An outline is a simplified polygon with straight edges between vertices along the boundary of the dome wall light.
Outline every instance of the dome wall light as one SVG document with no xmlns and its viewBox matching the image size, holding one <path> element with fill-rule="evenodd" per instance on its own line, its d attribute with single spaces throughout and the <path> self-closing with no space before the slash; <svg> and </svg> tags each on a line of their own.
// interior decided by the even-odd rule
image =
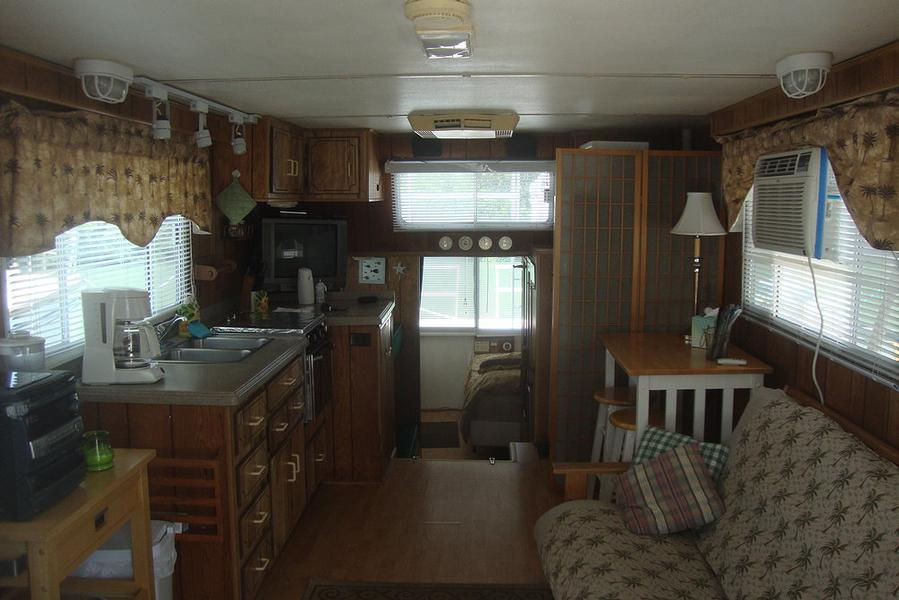
<svg viewBox="0 0 899 600">
<path fill-rule="evenodd" d="M 209 148 L 212 144 L 212 139 L 206 123 L 206 118 L 208 111 L 208 104 L 204 102 L 193 100 L 190 105 L 191 111 L 198 113 L 198 128 L 194 135 L 195 141 L 199 148 Z"/>
<path fill-rule="evenodd" d="M 111 61 L 99 59 L 77 59 L 74 63 L 75 74 L 81 81 L 83 92 L 91 99 L 113 104 L 121 103 L 126 99 L 129 88 L 134 78 L 133 70 L 128 66 Z"/>
<path fill-rule="evenodd" d="M 791 55 L 784 58 L 776 63 L 776 72 L 782 91 L 790 98 L 797 99 L 809 96 L 821 90 L 826 83 L 826 79 L 832 64 L 832 54 L 828 52 L 811 52 Z"/>
<path fill-rule="evenodd" d="M 240 115 L 233 113 L 229 113 L 229 121 L 232 125 L 231 140 L 232 152 L 236 155 L 242 155 L 246 153 L 247 148 L 244 124 L 244 118 Z"/>
</svg>

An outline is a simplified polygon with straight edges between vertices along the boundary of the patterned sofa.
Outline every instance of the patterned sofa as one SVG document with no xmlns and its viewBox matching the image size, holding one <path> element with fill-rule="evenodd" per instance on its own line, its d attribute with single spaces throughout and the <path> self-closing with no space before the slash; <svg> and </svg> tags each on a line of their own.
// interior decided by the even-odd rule
<svg viewBox="0 0 899 600">
<path fill-rule="evenodd" d="M 657 537 L 636 535 L 627 530 L 614 506 L 593 500 L 577 500 L 563 503 L 544 514 L 536 524 L 535 533 L 543 567 L 556 600 L 725 599 L 807 600 L 899 597 L 899 468 L 870 449 L 816 408 L 801 406 L 782 391 L 762 388 L 755 392 L 732 438 L 730 457 L 718 485 L 727 510 L 719 520 L 699 531 Z M 573 468 L 566 469 L 583 479 L 587 467 Z"/>
</svg>

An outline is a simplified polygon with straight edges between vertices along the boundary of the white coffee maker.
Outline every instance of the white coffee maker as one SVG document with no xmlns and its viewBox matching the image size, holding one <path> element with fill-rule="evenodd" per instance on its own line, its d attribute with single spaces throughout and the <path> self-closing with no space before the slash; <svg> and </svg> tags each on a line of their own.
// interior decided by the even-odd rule
<svg viewBox="0 0 899 600">
<path fill-rule="evenodd" d="M 108 289 L 82 291 L 82 296 L 85 343 L 82 373 L 82 382 L 86 384 L 127 384 L 152 383 L 160 380 L 164 375 L 163 371 L 150 360 L 160 355 L 159 341 L 154 327 L 146 320 L 151 314 L 148 294 L 145 290 L 122 288 L 106 288 Z"/>
</svg>

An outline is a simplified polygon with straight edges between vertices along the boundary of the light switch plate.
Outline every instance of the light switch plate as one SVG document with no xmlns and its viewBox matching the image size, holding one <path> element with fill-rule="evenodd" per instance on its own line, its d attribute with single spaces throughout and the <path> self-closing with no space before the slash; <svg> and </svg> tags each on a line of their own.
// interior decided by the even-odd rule
<svg viewBox="0 0 899 600">
<path fill-rule="evenodd" d="M 474 345 L 474 349 L 475 353 L 490 353 L 490 342 L 486 340 L 482 341 L 475 341 Z"/>
<path fill-rule="evenodd" d="M 386 258 L 382 257 L 368 257 L 366 258 L 361 258 L 359 262 L 359 283 L 370 284 L 385 284 L 386 270 Z"/>
</svg>

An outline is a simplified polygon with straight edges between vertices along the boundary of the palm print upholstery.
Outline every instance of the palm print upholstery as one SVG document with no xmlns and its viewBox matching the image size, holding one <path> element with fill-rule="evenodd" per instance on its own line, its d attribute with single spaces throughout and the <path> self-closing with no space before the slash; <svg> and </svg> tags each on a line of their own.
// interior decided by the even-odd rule
<svg viewBox="0 0 899 600">
<path fill-rule="evenodd" d="M 689 532 L 662 536 L 643 536 L 632 533 L 625 527 L 620 513 L 615 505 L 589 500 L 562 503 L 542 516 L 536 526 L 537 543 L 545 573 L 556 600 L 684 600 L 727 599 L 712 571 L 697 549 L 695 535 Z"/>
<path fill-rule="evenodd" d="M 797 405 L 779 390 L 760 389 L 744 415 L 739 442 L 734 445 L 719 484 L 727 509 L 725 515 L 702 531 L 698 545 L 731 600 L 755 598 L 793 600 L 864 598 L 895 598 L 899 592 L 899 467 L 881 458 L 819 411 Z"/>
<path fill-rule="evenodd" d="M 817 410 L 799 406 L 780 390 L 755 389 L 753 397 L 732 437 L 730 457 L 718 485 L 727 510 L 720 519 L 695 534 L 689 532 L 665 536 L 641 536 L 628 532 L 615 505 L 589 500 L 565 502 L 540 517 L 534 531 L 543 567 L 556 600 L 651 600 L 664 599 L 795 600 L 878 599 L 899 598 L 899 467 L 881 458 Z"/>
</svg>

